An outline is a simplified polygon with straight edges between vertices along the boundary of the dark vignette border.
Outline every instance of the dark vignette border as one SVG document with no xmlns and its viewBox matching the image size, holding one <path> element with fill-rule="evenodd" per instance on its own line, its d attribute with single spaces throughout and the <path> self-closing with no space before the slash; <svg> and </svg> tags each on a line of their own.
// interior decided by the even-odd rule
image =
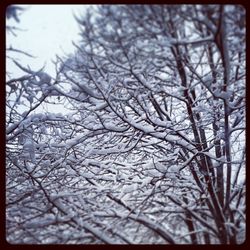
<svg viewBox="0 0 250 250">
<path fill-rule="evenodd" d="M 246 215 L 247 219 L 246 226 L 246 241 L 240 245 L 223 246 L 217 245 L 174 245 L 176 246 L 170 245 L 166 246 L 162 245 L 135 245 L 131 246 L 121 245 L 60 245 L 11 245 L 6 241 L 5 232 L 5 157 L 5 98 L 6 94 L 5 85 L 6 61 L 6 55 L 5 50 L 6 38 L 5 25 L 6 27 L 5 14 L 7 6 L 13 4 L 133 4 L 185 4 L 237 4 L 241 5 L 246 9 L 247 33 L 246 37 L 247 51 L 247 61 L 248 63 L 249 51 L 249 41 L 248 37 L 249 33 L 248 31 L 249 25 L 249 8 L 246 0 L 219 0 L 215 1 L 203 0 L 157 0 L 153 1 L 139 0 L 135 1 L 131 0 L 125 0 L 121 1 L 117 0 L 88 0 L 90 1 L 76 0 L 69 1 L 65 0 L 55 0 L 51 1 L 47 0 L 40 1 L 28 0 L 23 1 L 21 0 L 1 0 L 0 5 L 0 29 L 2 32 L 2 36 L 0 36 L 0 42 L 1 46 L 0 53 L 1 58 L 0 71 L 0 146 L 0 158 L 1 162 L 0 167 L 0 196 L 2 200 L 0 204 L 0 245 L 1 249 L 18 249 L 22 247 L 26 249 L 43 248 L 48 248 L 53 249 L 64 248 L 69 249 L 76 248 L 105 249 L 125 248 L 126 249 L 131 248 L 151 249 L 169 247 L 169 249 L 190 248 L 194 249 L 201 248 L 209 249 L 213 248 L 238 249 L 249 249 L 250 243 L 249 225 L 250 225 L 249 219 L 250 215 L 248 214 L 249 210 L 249 194 L 247 191 L 247 210 Z M 246 92 L 246 96 L 250 95 L 249 92 L 249 66 L 247 62 L 247 68 L 246 71 L 247 75 Z M 248 113 L 246 119 L 247 117 L 246 144 L 248 140 Z M 247 169 L 247 179 L 249 179 L 249 171 Z M 247 104 L 246 109 L 248 109 L 248 104 L 250 97 L 247 100 Z M 249 180 L 247 183 L 247 187 L 249 187 Z M 247 156 L 247 166 L 249 161 Z"/>
</svg>

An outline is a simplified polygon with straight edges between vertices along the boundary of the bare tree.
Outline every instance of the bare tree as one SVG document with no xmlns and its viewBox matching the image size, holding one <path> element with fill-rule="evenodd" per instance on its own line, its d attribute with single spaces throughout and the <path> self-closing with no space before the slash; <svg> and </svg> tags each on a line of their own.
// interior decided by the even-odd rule
<svg viewBox="0 0 250 250">
<path fill-rule="evenodd" d="M 44 84 L 44 89 L 39 85 L 42 96 L 36 102 L 63 102 L 69 114 L 34 114 L 32 106 L 22 122 L 15 123 L 7 127 L 9 139 L 7 146 L 7 234 L 10 242 L 44 243 L 81 243 L 136 244 L 140 243 L 171 244 L 239 244 L 245 240 L 245 10 L 239 5 L 104 5 L 89 10 L 86 15 L 77 19 L 81 29 L 81 43 L 75 44 L 77 52 L 65 60 L 58 57 L 56 79 L 49 79 L 42 71 L 30 73 L 34 79 L 39 80 Z M 37 90 L 34 83 L 31 91 Z M 18 65 L 25 71 L 30 70 Z"/>
</svg>

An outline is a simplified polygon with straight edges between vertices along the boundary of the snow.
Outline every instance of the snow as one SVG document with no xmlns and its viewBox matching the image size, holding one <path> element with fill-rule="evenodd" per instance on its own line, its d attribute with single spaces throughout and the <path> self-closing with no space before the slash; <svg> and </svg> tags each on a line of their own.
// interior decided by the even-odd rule
<svg viewBox="0 0 250 250">
<path fill-rule="evenodd" d="M 145 172 L 146 175 L 152 177 L 161 177 L 164 175 L 162 173 L 154 169 L 147 169 Z"/>
<path fill-rule="evenodd" d="M 51 161 L 50 160 L 46 160 L 42 162 L 43 167 L 49 167 L 51 165 Z"/>
<path fill-rule="evenodd" d="M 99 6 L 103 13 L 96 15 L 90 14 L 90 18 L 81 23 L 81 42 L 75 53 L 60 59 L 56 69 L 64 68 L 55 78 L 45 67 L 40 70 L 31 69 L 20 59 L 16 65 L 24 70 L 26 78 L 33 74 L 33 81 L 19 79 L 15 89 L 7 86 L 7 116 L 6 175 L 7 219 L 6 234 L 10 243 L 33 243 L 98 244 L 102 243 L 115 244 L 123 243 L 140 244 L 192 244 L 191 235 L 196 235 L 199 245 L 204 243 L 203 232 L 208 232 L 212 243 L 222 243 L 215 228 L 221 218 L 214 207 L 220 207 L 220 199 L 209 199 L 209 204 L 200 200 L 215 197 L 213 192 L 219 192 L 219 181 L 211 188 L 205 180 L 198 163 L 204 157 L 212 162 L 216 180 L 219 172 L 224 171 L 225 192 L 231 186 L 231 192 L 229 208 L 225 207 L 225 215 L 230 209 L 234 220 L 240 220 L 234 226 L 236 239 L 245 224 L 245 150 L 244 113 L 239 112 L 244 109 L 244 50 L 240 59 L 230 47 L 230 39 L 225 39 L 221 45 L 228 54 L 225 59 L 228 79 L 224 77 L 222 56 L 214 41 L 214 24 L 204 14 L 210 11 L 213 18 L 219 18 L 219 6 L 187 5 L 173 8 L 163 8 L 159 5 L 125 5 Z M 238 10 L 231 20 L 228 13 L 220 17 L 228 22 L 229 38 L 236 35 L 236 26 L 240 23 Z M 184 66 L 187 80 L 183 88 L 184 83 L 176 64 L 179 59 Z M 196 230 L 190 233 L 186 222 L 186 211 L 192 218 Z M 169 26 L 161 25 L 164 19 L 173 21 L 176 32 L 172 34 Z M 232 232 L 231 218 L 222 216 L 228 233 Z M 229 119 L 230 138 L 225 138 L 225 118 Z M 215 140 L 220 140 L 223 157 L 219 157 Z M 215 69 L 205 52 L 209 44 Z M 232 166 L 232 182 L 228 181 L 230 168 L 229 162 Z M 211 30 L 208 36 L 200 37 L 207 29 Z M 99 19 L 90 30 L 89 22 L 95 22 L 95 18 Z M 194 19 L 202 24 L 198 31 Z M 184 91 L 191 96 L 190 100 L 183 96 Z M 225 79 L 228 86 L 222 92 Z M 199 140 L 206 142 L 198 148 Z M 238 66 L 238 80 L 234 78 Z M 230 144 L 230 152 L 223 150 Z M 26 237 L 27 232 L 31 232 L 33 237 Z M 219 129 L 214 131 L 214 121 Z M 215 83 L 213 69 L 217 74 Z M 55 113 L 59 104 L 60 113 Z M 234 6 L 232 11 L 241 7 Z M 141 30 L 137 35 L 134 30 Z M 89 45 L 89 38 L 93 46 Z"/>
<path fill-rule="evenodd" d="M 181 167 L 182 166 L 175 165 L 173 165 L 169 167 L 167 171 L 173 173 L 178 173 Z"/>
<path fill-rule="evenodd" d="M 127 185 L 123 186 L 122 191 L 122 192 L 126 194 L 127 193 L 131 193 L 137 190 L 138 186 L 137 183 L 133 183 L 135 184 Z"/>
<path fill-rule="evenodd" d="M 146 186 L 151 182 L 152 178 L 148 177 L 144 177 L 142 183 L 141 187 Z"/>
<path fill-rule="evenodd" d="M 23 149 L 27 151 L 33 151 L 34 149 L 34 142 L 31 140 L 26 140 L 26 141 L 23 146 Z"/>
<path fill-rule="evenodd" d="M 168 170 L 168 169 L 167 165 L 163 164 L 160 162 L 156 162 L 154 165 L 157 170 L 162 173 L 166 173 Z"/>
<path fill-rule="evenodd" d="M 88 231 L 95 236 L 101 240 L 105 243 L 110 244 L 115 244 L 116 242 L 112 240 L 112 239 L 107 236 L 102 232 L 92 226 L 86 221 L 85 220 L 84 224 L 81 218 L 73 217 L 70 216 L 69 213 L 68 209 L 57 199 L 54 203 L 58 209 L 62 211 L 66 216 L 67 220 L 70 218 L 71 219 L 79 226 L 82 228 L 83 228 Z"/>
<path fill-rule="evenodd" d="M 33 220 L 26 222 L 25 225 L 28 229 L 35 228 L 39 228 L 48 226 L 56 222 L 56 220 L 54 216 L 50 217 L 49 217 L 42 219 L 44 220 L 39 219 Z"/>
</svg>

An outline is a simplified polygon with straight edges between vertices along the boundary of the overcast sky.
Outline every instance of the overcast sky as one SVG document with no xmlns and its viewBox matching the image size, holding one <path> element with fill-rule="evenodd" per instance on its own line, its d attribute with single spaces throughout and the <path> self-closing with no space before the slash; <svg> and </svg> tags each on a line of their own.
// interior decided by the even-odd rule
<svg viewBox="0 0 250 250">
<path fill-rule="evenodd" d="M 71 41 L 76 41 L 80 39 L 78 25 L 73 15 L 74 12 L 78 16 L 84 13 L 89 5 L 18 5 L 26 8 L 25 11 L 19 16 L 20 20 L 20 23 L 16 23 L 13 19 L 7 20 L 7 25 L 14 26 L 23 31 L 16 31 L 16 37 L 7 31 L 6 36 L 6 45 L 7 47 L 11 46 L 16 49 L 24 51 L 35 56 L 37 58 L 31 58 L 19 53 L 13 52 L 7 54 L 12 56 L 24 66 L 28 66 L 35 71 L 41 69 L 46 64 L 44 71 L 54 77 L 55 75 L 55 67 L 52 61 L 58 55 L 62 56 L 74 52 L 75 49 Z M 18 68 L 11 60 L 6 60 L 7 72 L 10 72 L 12 78 L 17 78 L 26 74 Z M 52 105 L 46 104 L 38 107 L 35 112 L 41 112 L 45 109 L 51 112 L 64 112 L 65 110 L 62 105 Z"/>
<path fill-rule="evenodd" d="M 86 5 L 19 5 L 27 9 L 20 16 L 20 23 L 14 23 L 14 19 L 10 23 L 25 31 L 17 31 L 17 37 L 7 33 L 7 47 L 9 43 L 15 48 L 25 51 L 37 57 L 34 59 L 15 53 L 15 57 L 24 65 L 30 65 L 32 69 L 37 70 L 43 66 L 46 63 L 45 71 L 54 76 L 54 67 L 51 60 L 54 59 L 56 54 L 61 55 L 68 54 L 74 51 L 72 40 L 76 41 L 80 38 L 78 36 L 79 30 L 78 25 L 73 16 L 73 12 L 78 15 L 84 12 L 88 6 Z M 9 71 L 14 72 L 17 78 L 16 74 L 20 74 L 9 62 L 7 65 Z"/>
</svg>

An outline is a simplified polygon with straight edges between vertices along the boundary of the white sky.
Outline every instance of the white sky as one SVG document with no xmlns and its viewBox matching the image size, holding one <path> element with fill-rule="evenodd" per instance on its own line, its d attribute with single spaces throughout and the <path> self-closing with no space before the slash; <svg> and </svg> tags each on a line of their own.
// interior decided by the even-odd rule
<svg viewBox="0 0 250 250">
<path fill-rule="evenodd" d="M 8 32 L 6 34 L 6 47 L 12 46 L 13 48 L 24 51 L 36 57 L 37 58 L 30 58 L 20 53 L 12 52 L 8 52 L 8 54 L 15 58 L 22 66 L 28 66 L 35 71 L 41 69 L 46 64 L 44 71 L 54 77 L 55 77 L 55 66 L 52 61 L 57 55 L 61 56 L 72 53 L 75 49 L 71 41 L 78 41 L 80 37 L 79 34 L 80 30 L 78 24 L 74 18 L 73 13 L 80 17 L 84 13 L 89 5 L 18 5 L 25 8 L 25 11 L 19 16 L 20 20 L 20 23 L 16 23 L 13 19 L 7 20 L 7 25 L 14 26 L 24 31 L 15 31 L 17 37 Z M 11 73 L 11 78 L 17 78 L 26 74 L 15 65 L 10 59 L 6 61 L 7 72 Z M 34 112 L 43 112 L 45 109 L 51 112 L 65 112 L 64 106 L 60 105 L 53 105 L 45 104 L 47 105 L 42 105 Z"/>
<path fill-rule="evenodd" d="M 78 41 L 79 28 L 77 23 L 73 16 L 73 12 L 78 15 L 83 13 L 89 5 L 18 5 L 27 8 L 20 16 L 20 23 L 15 23 L 13 20 L 9 23 L 25 31 L 16 31 L 17 36 L 14 36 L 7 32 L 7 45 L 11 44 L 13 48 L 25 51 L 35 56 L 33 59 L 18 53 L 11 53 L 24 65 L 30 65 L 32 70 L 38 70 L 46 63 L 45 71 L 53 76 L 54 76 L 54 67 L 51 60 L 54 59 L 56 54 L 61 55 L 72 53 L 74 49 L 72 41 Z M 13 77 L 17 77 L 23 74 L 17 70 L 15 66 L 7 61 L 7 70 L 14 73 Z"/>
</svg>

